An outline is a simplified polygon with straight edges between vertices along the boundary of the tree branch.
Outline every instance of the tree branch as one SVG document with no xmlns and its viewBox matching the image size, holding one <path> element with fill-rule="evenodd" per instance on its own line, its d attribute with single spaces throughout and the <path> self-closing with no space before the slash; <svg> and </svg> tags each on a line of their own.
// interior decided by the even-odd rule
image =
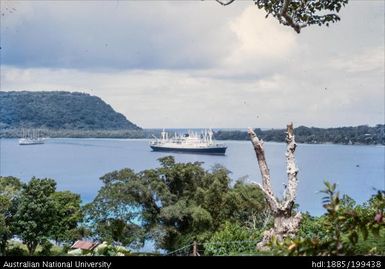
<svg viewBox="0 0 385 269">
<path fill-rule="evenodd" d="M 294 153 L 295 153 L 296 146 L 294 132 L 293 123 L 290 123 L 287 127 L 286 137 L 287 149 L 286 153 L 287 163 L 287 167 L 288 181 L 287 190 L 285 194 L 283 206 L 284 209 L 290 212 L 293 206 L 296 197 L 297 185 L 298 180 L 297 179 L 298 168 L 296 166 Z"/>
<path fill-rule="evenodd" d="M 302 28 L 312 25 L 317 24 L 321 26 L 323 24 L 329 25 L 329 23 L 333 23 L 338 21 L 341 19 L 335 14 L 340 11 L 341 7 L 346 5 L 349 0 L 294 0 L 253 0 L 254 4 L 257 5 L 259 9 L 263 9 L 267 12 L 266 17 L 267 17 L 271 14 L 278 19 L 279 22 L 284 25 L 292 28 L 299 34 Z M 236 0 L 214 0 L 223 6 L 231 5 Z"/>
<path fill-rule="evenodd" d="M 263 145 L 263 141 L 258 138 L 254 131 L 250 128 L 249 127 L 248 132 L 249 136 L 254 148 L 257 158 L 262 178 L 262 186 L 258 184 L 258 185 L 265 194 L 267 200 L 270 207 L 273 212 L 276 212 L 281 209 L 281 206 L 275 197 L 271 187 L 270 172 L 266 162 L 264 150 Z"/>
<path fill-rule="evenodd" d="M 288 9 L 291 2 L 291 0 L 283 0 L 283 4 L 281 9 L 277 17 L 281 23 L 285 25 L 290 26 L 298 33 L 300 33 L 301 28 L 307 27 L 306 26 L 306 24 L 302 25 L 300 25 L 294 22 L 293 18 L 288 14 Z M 282 20 L 282 16 L 284 19 L 286 20 Z"/>
<path fill-rule="evenodd" d="M 261 185 L 257 183 L 258 187 L 262 190 L 265 195 L 265 197 L 267 201 L 272 212 L 276 213 L 281 210 L 282 210 L 281 206 L 277 200 L 276 199 L 273 193 L 271 193 L 264 189 Z"/>
<path fill-rule="evenodd" d="M 280 16 L 284 16 L 284 14 L 287 14 L 288 8 L 291 2 L 291 0 L 283 0 L 283 4 L 279 14 Z"/>
<path fill-rule="evenodd" d="M 295 157 L 294 155 L 296 147 L 293 124 L 291 122 L 287 127 L 286 137 L 287 149 L 286 153 L 287 163 L 287 168 L 288 180 L 287 189 L 285 193 L 283 201 L 280 203 L 275 197 L 271 186 L 270 173 L 269 169 L 266 162 L 264 150 L 263 145 L 263 141 L 258 138 L 254 131 L 250 128 L 248 129 L 248 133 L 251 141 L 255 150 L 260 170 L 262 177 L 262 185 L 257 184 L 265 194 L 267 200 L 270 207 L 273 212 L 281 211 L 285 212 L 290 215 L 291 211 L 293 207 L 296 196 L 297 186 L 297 176 L 298 170 L 295 163 Z"/>
<path fill-rule="evenodd" d="M 235 1 L 236 0 L 230 0 L 226 2 L 224 2 L 221 0 L 216 0 L 216 2 L 217 2 L 223 6 L 225 6 L 229 5 Z"/>
<path fill-rule="evenodd" d="M 263 250 L 267 249 L 273 237 L 280 241 L 284 240 L 288 236 L 294 236 L 298 229 L 302 217 L 301 213 L 298 213 L 294 216 L 292 216 L 292 211 L 296 197 L 297 185 L 297 177 L 298 170 L 296 167 L 294 154 L 296 147 L 294 132 L 293 123 L 287 125 L 286 139 L 287 147 L 286 157 L 287 159 L 287 168 L 288 180 L 287 189 L 281 202 L 275 197 L 271 187 L 270 174 L 266 161 L 263 146 L 263 141 L 258 138 L 254 131 L 250 128 L 248 129 L 248 133 L 256 154 L 260 171 L 262 176 L 262 186 L 257 184 L 264 194 L 270 209 L 274 218 L 274 226 L 263 233 L 262 241 L 257 244 L 257 248 Z"/>
<path fill-rule="evenodd" d="M 248 134 L 252 143 L 257 157 L 258 163 L 262 177 L 262 185 L 263 189 L 272 195 L 273 195 L 272 189 L 271 187 L 270 172 L 266 162 L 264 150 L 263 145 L 263 141 L 258 138 L 254 131 L 250 128 L 248 130 Z"/>
</svg>

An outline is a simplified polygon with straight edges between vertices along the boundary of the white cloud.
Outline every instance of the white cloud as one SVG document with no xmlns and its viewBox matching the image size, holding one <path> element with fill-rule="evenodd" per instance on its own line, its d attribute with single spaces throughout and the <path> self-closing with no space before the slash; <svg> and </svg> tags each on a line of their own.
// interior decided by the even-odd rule
<svg viewBox="0 0 385 269">
<path fill-rule="evenodd" d="M 227 65 L 245 66 L 249 67 L 255 65 L 262 67 L 265 65 L 271 65 L 271 62 L 282 61 L 282 59 L 291 55 L 295 51 L 297 46 L 296 41 L 296 35 L 291 29 L 278 24 L 278 22 L 272 18 L 265 19 L 265 13 L 254 6 L 250 6 L 245 9 L 240 16 L 232 20 L 229 25 L 231 30 L 236 36 L 238 42 L 233 51 L 225 61 Z"/>
<path fill-rule="evenodd" d="M 141 70 L 132 70 L 117 72 L 101 73 L 76 70 L 36 69 L 20 69 L 4 66 L 2 74 L 3 90 L 62 90 L 87 92 L 100 97 L 133 122 L 143 127 L 245 127 L 249 126 L 268 127 L 281 127 L 293 120 L 297 125 L 334 126 L 339 125 L 376 124 L 383 121 L 384 93 L 377 78 L 357 79 L 366 86 L 361 90 L 355 86 L 357 80 L 348 81 L 342 80 L 337 76 L 333 76 L 333 71 L 324 75 L 330 77 L 326 89 L 321 85 L 313 85 L 311 73 L 306 81 L 298 83 L 299 78 L 292 75 L 276 75 L 269 78 L 239 81 L 237 80 L 212 78 L 196 75 L 193 71 Z"/>
<path fill-rule="evenodd" d="M 354 73 L 369 72 L 377 71 L 378 72 L 384 73 L 384 47 L 377 47 L 373 48 L 365 48 L 357 54 L 344 55 L 335 59 L 331 59 L 330 66 L 334 68 L 348 72 Z"/>
</svg>

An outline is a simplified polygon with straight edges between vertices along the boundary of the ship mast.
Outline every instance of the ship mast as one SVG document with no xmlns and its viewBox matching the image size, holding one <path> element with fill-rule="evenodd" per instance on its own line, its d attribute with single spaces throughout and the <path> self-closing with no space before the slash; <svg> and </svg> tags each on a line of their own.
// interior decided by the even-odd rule
<svg viewBox="0 0 385 269">
<path fill-rule="evenodd" d="M 213 133 L 211 129 L 209 129 L 208 132 L 209 140 L 209 144 L 212 144 L 212 141 Z"/>
<path fill-rule="evenodd" d="M 165 141 L 166 139 L 166 133 L 164 128 L 161 133 L 162 140 Z"/>
</svg>

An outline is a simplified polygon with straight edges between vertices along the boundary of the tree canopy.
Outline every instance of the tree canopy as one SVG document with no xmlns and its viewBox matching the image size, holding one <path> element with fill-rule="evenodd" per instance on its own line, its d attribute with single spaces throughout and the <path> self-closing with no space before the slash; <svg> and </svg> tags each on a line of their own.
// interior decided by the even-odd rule
<svg viewBox="0 0 385 269">
<path fill-rule="evenodd" d="M 366 125 L 362 125 L 353 127 L 320 128 L 300 126 L 295 129 L 296 141 L 300 143 L 308 143 L 313 144 L 324 143 L 347 144 L 380 144 L 385 145 L 385 124 L 378 124 L 372 127 Z M 258 136 L 265 141 L 284 142 L 285 140 L 284 130 L 280 129 L 270 129 L 264 130 L 257 128 L 253 130 Z M 246 131 L 230 130 L 219 130 L 214 133 L 216 139 L 221 140 L 247 140 L 248 136 Z"/>
<path fill-rule="evenodd" d="M 56 181 L 49 179 L 42 179 L 32 178 L 30 182 L 24 186 L 21 194 L 20 201 L 15 217 L 15 230 L 20 237 L 27 246 L 28 250 L 31 255 L 35 252 L 37 245 L 47 238 L 52 229 L 55 218 L 55 205 L 51 196 L 54 192 L 56 187 Z"/>
<path fill-rule="evenodd" d="M 379 191 L 375 194 L 365 203 L 361 205 L 357 205 L 353 199 L 346 195 L 341 198 L 339 192 L 336 191 L 336 185 L 325 181 L 325 189 L 321 192 L 326 193 L 323 202 L 326 213 L 320 217 L 313 217 L 307 215 L 301 225 L 301 229 L 295 238 L 289 239 L 284 242 L 277 242 L 273 240 L 271 243 L 277 254 L 292 255 L 369 255 L 385 255 L 385 223 L 384 219 L 385 201 L 385 191 Z"/>
<path fill-rule="evenodd" d="M 52 239 L 58 241 L 73 241 L 76 236 L 76 227 L 81 219 L 80 208 L 80 196 L 67 191 L 63 192 L 56 192 L 56 182 L 52 179 L 41 179 L 33 177 L 28 183 L 21 184 L 19 180 L 14 178 L 0 178 L 0 189 L 4 185 L 2 181 L 8 181 L 7 186 L 16 186 L 18 190 L 16 198 L 16 202 L 12 215 L 12 227 L 11 234 L 16 235 L 26 244 L 29 254 L 33 255 L 38 245 L 44 245 L 52 246 L 47 240 Z"/>
<path fill-rule="evenodd" d="M 340 17 L 337 15 L 343 6 L 347 4 L 349 0 L 252 0 L 259 9 L 263 9 L 266 13 L 266 18 L 270 15 L 276 18 L 282 24 L 291 27 L 298 33 L 300 33 L 301 29 L 311 25 L 324 25 L 329 26 L 329 24 L 339 21 Z M 226 6 L 234 2 L 236 0 L 216 0 L 219 4 Z"/>
<path fill-rule="evenodd" d="M 81 209 L 80 205 L 81 203 L 80 195 L 73 193 L 69 191 L 63 191 L 61 192 L 54 192 L 51 197 L 53 199 L 55 210 L 55 220 L 52 229 L 51 237 L 58 241 L 65 242 L 69 241 L 70 242 L 77 237 L 78 233 L 77 227 L 79 222 L 82 218 Z"/>
<path fill-rule="evenodd" d="M 14 177 L 0 177 L 0 255 L 4 255 L 5 253 L 8 239 L 12 236 L 13 232 L 14 222 L 14 216 L 16 212 L 22 187 L 22 184 L 20 180 Z"/>
<path fill-rule="evenodd" d="M 108 239 L 125 244 L 139 240 L 150 239 L 154 240 L 157 247 L 170 251 L 196 240 L 205 241 L 227 221 L 234 223 L 245 223 L 250 222 L 252 217 L 265 209 L 265 203 L 263 195 L 257 186 L 238 181 L 232 186 L 230 180 L 229 171 L 220 166 L 213 167 L 211 171 L 205 170 L 200 162 L 190 163 L 176 163 L 172 156 L 160 158 L 160 168 L 149 169 L 136 173 L 129 169 L 125 169 L 107 174 L 100 178 L 104 184 L 93 202 L 87 205 L 86 214 L 89 223 L 97 223 L 94 231 L 103 240 Z M 125 235 L 126 242 L 119 237 Z M 258 224 L 262 225 L 263 221 Z"/>
</svg>

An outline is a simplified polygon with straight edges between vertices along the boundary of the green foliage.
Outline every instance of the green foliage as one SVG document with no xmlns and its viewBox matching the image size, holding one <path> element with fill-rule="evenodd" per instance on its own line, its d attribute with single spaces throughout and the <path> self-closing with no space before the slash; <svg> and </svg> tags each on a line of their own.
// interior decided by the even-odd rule
<svg viewBox="0 0 385 269">
<path fill-rule="evenodd" d="M 385 145 L 385 124 L 379 124 L 373 127 L 370 127 L 366 125 L 351 127 L 325 128 L 306 127 L 302 126 L 295 128 L 296 142 L 301 143 L 308 143 L 312 144 L 323 143 L 348 144 L 380 144 Z M 285 138 L 284 131 L 279 129 L 262 130 L 258 128 L 254 130 L 258 137 L 265 141 L 285 142 Z M 217 140 L 247 140 L 249 139 L 246 131 L 221 131 L 221 130 L 214 133 Z"/>
<path fill-rule="evenodd" d="M 378 124 L 372 127 L 365 125 L 352 127 L 322 128 L 308 127 L 302 126 L 295 128 L 296 140 L 299 143 L 315 144 L 322 143 L 347 144 L 365 144 L 369 145 L 376 144 L 380 144 L 385 145 L 385 124 Z M 104 138 L 152 138 L 154 135 L 159 137 L 161 129 L 147 129 L 143 130 L 125 129 L 108 130 L 98 129 L 89 130 L 79 129 L 55 129 L 39 128 L 40 136 L 55 138 L 60 137 L 85 138 L 89 137 Z M 259 138 L 263 139 L 264 141 L 285 142 L 285 130 L 277 129 L 262 130 L 258 128 L 254 130 Z M 250 140 L 246 131 L 234 130 L 219 130 L 214 133 L 216 140 Z M 22 128 L 8 128 L 6 129 L 0 128 L 0 137 L 11 138 L 16 138 L 22 136 Z"/>
<path fill-rule="evenodd" d="M 27 256 L 28 254 L 27 250 L 24 249 L 20 247 L 14 247 L 16 248 L 11 248 L 11 249 L 7 251 L 7 256 Z"/>
<path fill-rule="evenodd" d="M 366 239 L 361 235 L 359 235 L 359 239 L 356 244 L 352 247 L 352 252 L 356 255 L 378 255 L 385 256 L 385 229 L 381 229 L 378 235 L 371 234 L 370 233 Z"/>
<path fill-rule="evenodd" d="M 56 213 L 54 200 L 52 199 L 52 195 L 55 191 L 56 185 L 55 181 L 51 179 L 42 179 L 32 178 L 29 183 L 23 186 L 23 189 L 21 194 L 20 201 L 15 217 L 15 227 L 16 233 L 23 241 L 27 246 L 30 255 L 33 255 L 38 244 L 44 242 L 50 234 L 55 223 L 55 213 Z"/>
<path fill-rule="evenodd" d="M 258 8 L 265 10 L 267 14 L 266 17 L 270 15 L 279 19 L 280 23 L 291 26 L 299 33 L 301 25 L 320 25 L 318 26 L 324 25 L 329 26 L 329 24 L 341 20 L 337 14 L 341 9 L 344 6 L 348 3 L 348 0 L 319 0 L 303 1 L 293 0 L 288 2 L 290 2 L 287 8 L 287 14 L 291 18 L 282 20 L 282 15 L 281 11 L 283 10 L 284 1 L 278 1 L 254 0 L 254 2 Z M 298 24 L 298 28 L 294 26 Z"/>
<path fill-rule="evenodd" d="M 80 196 L 69 192 L 55 192 L 56 188 L 56 182 L 52 179 L 39 179 L 33 177 L 29 182 L 23 185 L 13 219 L 13 233 L 25 243 L 28 249 L 29 255 L 33 255 L 40 243 L 42 246 L 42 251 L 44 255 L 48 255 L 52 246 L 48 239 L 53 239 L 61 241 L 72 241 L 77 233 L 77 225 L 81 218 L 80 209 Z"/>
<path fill-rule="evenodd" d="M 28 251 L 26 247 L 20 244 L 11 244 L 13 245 L 8 245 L 6 253 L 7 256 L 26 256 L 28 255 Z"/>
<path fill-rule="evenodd" d="M 336 192 L 336 184 L 325 182 L 326 189 L 322 191 L 327 195 L 322 199 L 327 213 L 319 218 L 313 218 L 309 216 L 305 216 L 299 233 L 297 237 L 293 239 L 288 239 L 284 242 L 278 242 L 273 240 L 272 245 L 278 254 L 301 255 L 341 255 L 374 254 L 382 254 L 385 252 L 384 243 L 372 244 L 372 241 L 383 242 L 385 227 L 385 222 L 383 217 L 385 206 L 385 191 L 380 191 L 367 202 L 363 205 L 355 205 L 354 201 L 349 197 L 345 195 L 341 200 L 338 192 Z"/>
<path fill-rule="evenodd" d="M 103 242 L 103 243 L 99 245 L 92 251 L 92 255 L 105 256 L 129 256 L 131 252 L 127 249 L 121 246 L 114 246 L 105 242 Z"/>
<path fill-rule="evenodd" d="M 339 21 L 340 19 L 337 13 L 339 13 L 342 7 L 348 3 L 348 0 L 252 0 L 259 9 L 263 9 L 267 13 L 266 18 L 270 15 L 278 19 L 281 24 L 292 27 L 299 34 L 302 28 L 315 24 L 320 26 L 323 25 L 329 26 L 329 24 Z M 234 2 L 236 0 L 215 0 L 225 6 Z"/>
<path fill-rule="evenodd" d="M 255 254 L 256 252 L 256 246 L 257 242 L 261 239 L 261 232 L 256 230 L 248 229 L 238 223 L 234 223 L 226 222 L 220 229 L 211 236 L 210 240 L 204 244 L 204 254 L 207 255 L 221 256 L 226 255 Z"/>
<path fill-rule="evenodd" d="M 48 240 L 43 240 L 43 242 L 41 242 L 41 249 L 38 253 L 39 256 L 51 256 L 52 254 L 52 250 L 53 244 Z"/>
<path fill-rule="evenodd" d="M 22 184 L 18 178 L 12 177 L 0 177 L 0 255 L 5 255 L 6 247 L 8 239 L 12 237 L 13 231 L 14 221 L 14 217 L 18 206 Z"/>
<path fill-rule="evenodd" d="M 146 239 L 153 239 L 157 247 L 169 250 L 175 250 L 194 241 L 204 242 L 210 238 L 212 233 L 218 230 L 226 219 L 230 222 L 248 222 L 253 214 L 257 214 L 255 210 L 266 207 L 263 194 L 256 186 L 238 182 L 232 188 L 230 184 L 229 171 L 220 166 L 213 167 L 212 171 L 206 171 L 199 162 L 191 163 L 176 163 L 173 157 L 169 156 L 159 159 L 161 166 L 155 169 L 150 169 L 137 173 L 129 169 L 125 169 L 106 174 L 101 179 L 104 184 L 93 202 L 86 207 L 86 213 L 89 224 L 98 223 L 94 231 L 100 240 L 116 241 L 125 245 L 131 241 L 142 241 Z M 115 226 L 125 227 L 128 234 L 133 236 L 121 236 L 128 241 L 122 241 L 119 236 L 113 236 L 112 231 L 123 231 Z M 110 232 L 106 232 L 99 224 L 104 227 L 111 228 Z"/>
<path fill-rule="evenodd" d="M 131 245 L 132 247 L 144 245 L 144 233 L 142 228 L 135 221 L 138 217 L 138 213 L 130 206 L 135 206 L 132 201 L 132 197 L 127 192 L 126 188 L 136 188 L 136 185 L 128 186 L 131 184 L 138 181 L 137 176 L 131 169 L 124 169 L 120 171 L 116 171 L 106 175 L 101 178 L 105 185 L 100 189 L 98 194 L 92 203 L 84 206 L 85 221 L 88 225 L 89 229 L 99 240 L 126 245 Z"/>
<path fill-rule="evenodd" d="M 302 218 L 300 228 L 298 232 L 298 236 L 304 238 L 310 239 L 315 238 L 323 238 L 325 237 L 327 233 L 324 228 L 325 217 L 324 216 L 318 217 L 311 216 L 310 214 L 306 213 L 304 213 Z"/>
<path fill-rule="evenodd" d="M 52 198 L 54 203 L 55 209 L 55 222 L 52 231 L 51 236 L 57 241 L 65 242 L 69 242 L 73 241 L 79 237 L 79 233 L 77 228 L 78 224 L 82 218 L 81 210 L 80 205 L 81 202 L 80 195 L 72 193 L 68 191 L 61 192 L 56 192 L 52 194 Z"/>
<path fill-rule="evenodd" d="M 94 130 L 90 130 L 56 129 L 44 129 L 38 128 L 40 137 L 61 138 L 69 137 L 72 138 L 125 138 L 150 138 L 151 134 L 149 134 L 143 130 L 133 130 L 129 129 L 117 130 L 99 130 L 101 129 Z M 22 136 L 23 132 L 23 128 L 1 129 L 0 127 L 0 137 L 5 138 L 18 138 Z"/>
<path fill-rule="evenodd" d="M 73 92 L 74 93 L 60 91 L 50 92 L 31 92 L 23 91 L 21 92 L 0 92 L 0 125 L 1 129 L 19 128 L 35 128 L 81 130 L 106 130 L 129 129 L 136 130 L 141 129 L 129 121 L 121 114 L 114 111 L 112 107 L 96 96 L 90 96 L 89 94 Z"/>
</svg>

